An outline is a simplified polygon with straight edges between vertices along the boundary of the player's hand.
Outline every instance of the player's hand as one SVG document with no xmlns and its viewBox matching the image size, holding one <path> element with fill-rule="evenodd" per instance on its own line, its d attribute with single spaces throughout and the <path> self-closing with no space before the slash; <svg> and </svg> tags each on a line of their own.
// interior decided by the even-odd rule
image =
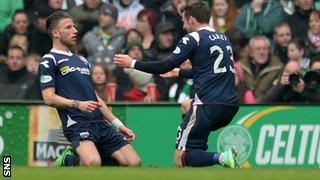
<svg viewBox="0 0 320 180">
<path fill-rule="evenodd" d="M 123 125 L 121 126 L 120 126 L 118 130 L 120 131 L 125 138 L 129 141 L 131 141 L 135 139 L 135 135 L 132 130 L 128 128 Z"/>
<path fill-rule="evenodd" d="M 168 72 L 164 74 L 159 75 L 164 78 L 169 78 L 178 77 L 179 75 L 180 68 L 174 68 L 173 70 Z"/>
<path fill-rule="evenodd" d="M 130 68 L 132 60 L 132 59 L 129 55 L 123 54 L 116 54 L 114 57 L 114 62 L 118 67 L 125 68 Z"/>
<path fill-rule="evenodd" d="M 93 101 L 80 101 L 79 104 L 78 110 L 79 108 L 82 112 L 86 112 L 90 113 L 94 111 L 99 107 L 101 107 L 101 104 L 99 102 Z"/>
<path fill-rule="evenodd" d="M 280 82 L 280 84 L 284 86 L 284 85 L 288 85 L 289 83 L 289 75 L 284 73 L 281 77 Z"/>
</svg>

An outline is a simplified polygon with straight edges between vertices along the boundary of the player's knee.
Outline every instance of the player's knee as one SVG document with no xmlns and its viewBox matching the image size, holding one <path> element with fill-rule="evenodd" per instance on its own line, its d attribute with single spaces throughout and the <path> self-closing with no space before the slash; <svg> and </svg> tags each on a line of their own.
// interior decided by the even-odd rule
<svg viewBox="0 0 320 180">
<path fill-rule="evenodd" d="M 177 167 L 182 167 L 183 166 L 182 159 L 182 154 L 178 153 L 175 153 L 174 160 L 174 165 Z"/>
<path fill-rule="evenodd" d="M 140 157 L 136 156 L 136 157 L 130 159 L 128 162 L 127 166 L 138 167 L 136 166 L 141 166 L 141 161 Z"/>
<path fill-rule="evenodd" d="M 88 157 L 81 160 L 81 165 L 86 166 L 99 166 L 101 165 L 101 161 L 100 157 L 96 157 L 90 156 L 92 157 Z"/>
</svg>

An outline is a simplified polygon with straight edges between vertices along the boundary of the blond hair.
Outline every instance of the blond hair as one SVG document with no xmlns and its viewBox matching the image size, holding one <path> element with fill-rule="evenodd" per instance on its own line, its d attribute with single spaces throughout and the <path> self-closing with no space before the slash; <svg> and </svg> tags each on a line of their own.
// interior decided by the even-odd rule
<svg viewBox="0 0 320 180">
<path fill-rule="evenodd" d="M 13 36 L 12 37 L 9 42 L 9 47 L 18 46 L 22 48 L 25 52 L 26 53 L 27 53 L 29 46 L 28 40 L 26 36 L 21 34 L 16 34 Z M 21 40 L 25 42 L 26 47 L 22 47 L 20 43 Z"/>
</svg>

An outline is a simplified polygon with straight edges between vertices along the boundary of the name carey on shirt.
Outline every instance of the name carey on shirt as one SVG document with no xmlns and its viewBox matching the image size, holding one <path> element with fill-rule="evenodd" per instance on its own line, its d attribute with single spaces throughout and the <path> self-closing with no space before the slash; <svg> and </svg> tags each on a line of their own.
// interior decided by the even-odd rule
<svg viewBox="0 0 320 180">
<path fill-rule="evenodd" d="M 209 39 L 213 41 L 218 40 L 216 39 L 220 39 L 226 41 L 227 39 L 227 37 L 225 35 L 221 34 L 215 34 L 217 33 L 209 35 Z"/>
</svg>

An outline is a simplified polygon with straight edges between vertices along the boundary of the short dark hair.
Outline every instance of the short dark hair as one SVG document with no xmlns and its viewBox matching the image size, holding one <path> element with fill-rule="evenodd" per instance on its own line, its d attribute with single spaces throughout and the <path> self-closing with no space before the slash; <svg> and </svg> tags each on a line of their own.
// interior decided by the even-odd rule
<svg viewBox="0 0 320 180">
<path fill-rule="evenodd" d="M 70 14 L 66 12 L 62 11 L 57 11 L 53 13 L 47 18 L 46 23 L 46 28 L 47 32 L 51 38 L 51 32 L 55 27 L 56 29 L 56 27 L 60 21 L 60 20 L 68 18 L 72 19 Z"/>
<path fill-rule="evenodd" d="M 320 53 L 317 53 L 316 55 L 312 57 L 310 61 L 309 67 L 310 69 L 315 62 L 320 62 Z"/>
<path fill-rule="evenodd" d="M 292 39 L 289 43 L 290 44 L 294 44 L 297 48 L 299 50 L 306 50 L 308 44 L 307 43 L 305 39 L 301 38 L 296 38 Z"/>
<path fill-rule="evenodd" d="M 187 5 L 181 8 L 181 13 L 184 13 L 185 17 L 188 18 L 191 16 L 195 18 L 199 23 L 209 23 L 211 14 L 211 11 L 209 7 L 206 3 L 201 1 L 198 1 L 189 5 Z"/>
<path fill-rule="evenodd" d="M 11 18 L 13 22 L 15 17 L 17 14 L 25 14 L 27 17 L 26 11 L 22 9 L 17 9 L 14 13 Z"/>
<path fill-rule="evenodd" d="M 273 33 L 276 34 L 278 29 L 282 27 L 287 26 L 290 30 L 290 31 L 292 35 L 292 31 L 290 25 L 286 22 L 281 22 L 277 24 L 276 25 L 273 30 Z"/>
<path fill-rule="evenodd" d="M 24 58 L 26 56 L 26 52 L 19 46 L 17 45 L 13 45 L 15 46 L 11 46 L 8 48 L 7 55 L 9 51 L 12 50 L 20 50 L 22 53 Z"/>
</svg>

